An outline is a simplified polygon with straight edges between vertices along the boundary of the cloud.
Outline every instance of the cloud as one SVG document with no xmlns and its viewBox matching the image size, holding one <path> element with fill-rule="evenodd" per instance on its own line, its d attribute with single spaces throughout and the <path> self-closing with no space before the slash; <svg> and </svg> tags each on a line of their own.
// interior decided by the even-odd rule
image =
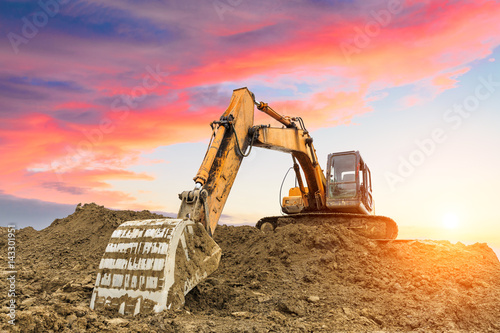
<svg viewBox="0 0 500 333">
<path fill-rule="evenodd" d="M 352 123 L 354 118 L 372 111 L 371 102 L 387 95 L 390 87 L 413 86 L 412 94 L 400 100 L 403 107 L 410 107 L 456 86 L 458 78 L 470 68 L 474 60 L 491 57 L 492 49 L 500 44 L 499 28 L 500 4 L 494 1 L 462 2 L 430 1 L 424 2 L 406 1 L 403 9 L 377 30 L 363 47 L 355 43 L 358 34 L 365 33 L 367 25 L 377 21 L 374 15 L 388 9 L 386 1 L 294 1 L 294 6 L 287 6 L 288 2 L 244 2 L 225 11 L 222 17 L 211 2 L 179 1 L 137 2 L 88 0 L 61 6 L 61 10 L 29 43 L 20 45 L 20 53 L 15 55 L 9 45 L 0 49 L 0 61 L 3 65 L 0 74 L 0 155 L 9 157 L 1 162 L 0 184 L 5 194 L 26 198 L 50 198 L 52 202 L 71 203 L 99 198 L 101 204 L 114 207 L 140 203 L 131 194 L 117 190 L 112 186 L 112 180 L 153 181 L 152 175 L 130 171 L 139 161 L 140 152 L 165 145 L 206 139 L 208 124 L 219 117 L 227 106 L 232 89 L 247 85 L 281 113 L 303 117 L 309 129 Z M 9 3 L 1 4 L 2 31 L 20 31 L 22 24 L 21 17 L 40 9 L 38 5 Z M 358 50 L 347 59 L 341 43 L 351 43 Z"/>
<path fill-rule="evenodd" d="M 83 194 L 87 191 L 83 188 L 82 188 L 71 186 L 67 186 L 62 182 L 43 182 L 41 185 L 43 188 L 54 189 L 60 192 L 77 195 L 79 195 Z"/>
<path fill-rule="evenodd" d="M 458 77 L 466 73 L 470 70 L 470 67 L 465 67 L 460 69 L 452 71 L 449 71 L 445 73 L 441 74 L 439 74 L 432 79 L 432 84 L 439 88 L 439 91 L 442 91 L 450 89 L 455 88 L 458 81 Z"/>
</svg>

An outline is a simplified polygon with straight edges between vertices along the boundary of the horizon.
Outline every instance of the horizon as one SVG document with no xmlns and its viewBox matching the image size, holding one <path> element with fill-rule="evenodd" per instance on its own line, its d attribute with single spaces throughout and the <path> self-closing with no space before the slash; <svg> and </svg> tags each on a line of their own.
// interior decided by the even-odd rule
<svg viewBox="0 0 500 333">
<path fill-rule="evenodd" d="M 430 233 L 427 237 L 425 236 L 405 238 L 398 235 L 397 239 L 405 239 L 419 241 L 431 240 L 432 241 L 448 241 L 453 244 L 461 243 L 468 246 L 469 245 L 485 243 L 491 248 L 496 255 L 500 262 L 500 247 L 492 247 L 488 242 L 472 241 L 464 241 L 457 239 L 445 239 L 433 238 Z M 228 216 L 223 213 L 219 221 L 218 225 L 241 226 L 255 226 L 255 223 L 247 222 L 233 222 L 231 216 Z M 19 229 L 31 227 L 38 231 L 44 230 L 44 229 L 49 227 L 56 219 L 62 219 L 75 213 L 77 205 L 94 204 L 101 206 L 97 203 L 91 202 L 93 203 L 80 203 L 76 205 L 74 211 L 70 213 L 66 216 L 57 217 L 51 222 L 47 224 L 40 225 L 36 228 L 30 225 L 27 225 L 21 228 L 20 228 L 15 224 L 9 224 L 14 226 Z M 163 216 L 169 218 L 176 218 L 176 213 L 160 211 L 150 211 L 151 213 L 155 213 Z M 109 208 L 103 206 L 103 207 L 107 209 L 114 210 L 120 210 L 118 209 Z M 405 229 L 404 236 L 408 233 Z"/>
</svg>

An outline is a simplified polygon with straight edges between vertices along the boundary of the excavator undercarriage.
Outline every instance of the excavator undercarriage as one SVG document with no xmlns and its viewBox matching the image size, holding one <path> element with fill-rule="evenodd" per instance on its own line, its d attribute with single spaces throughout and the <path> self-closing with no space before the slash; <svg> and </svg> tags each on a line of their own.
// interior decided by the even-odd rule
<svg viewBox="0 0 500 333">
<path fill-rule="evenodd" d="M 398 232 L 397 224 L 391 218 L 382 216 L 369 215 L 349 213 L 321 212 L 315 212 L 313 213 L 301 213 L 292 215 L 264 217 L 257 222 L 256 227 L 264 231 L 271 231 L 283 226 L 290 224 L 318 225 L 322 224 L 339 225 L 350 229 L 368 238 L 375 239 L 396 239 Z"/>
</svg>

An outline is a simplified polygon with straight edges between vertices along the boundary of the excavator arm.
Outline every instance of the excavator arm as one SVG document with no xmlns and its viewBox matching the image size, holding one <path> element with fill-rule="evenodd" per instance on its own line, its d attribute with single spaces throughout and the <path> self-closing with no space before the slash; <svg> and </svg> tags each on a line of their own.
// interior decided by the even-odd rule
<svg viewBox="0 0 500 333">
<path fill-rule="evenodd" d="M 325 208 L 325 194 L 326 180 L 318 162 L 317 155 L 312 143 L 312 139 L 306 130 L 294 128 L 283 128 L 261 127 L 258 132 L 259 133 L 256 141 L 255 146 L 292 154 L 295 168 L 295 172 L 300 184 L 302 183 L 302 178 L 296 162 L 297 160 L 304 174 L 308 188 L 307 192 L 301 185 L 301 191 L 305 204 L 307 210 L 314 211 L 319 211 Z"/>
<path fill-rule="evenodd" d="M 303 189 L 303 198 L 308 209 L 318 211 L 325 207 L 325 192 L 326 180 L 318 162 L 312 139 L 300 118 L 291 118 L 280 115 L 263 102 L 257 103 L 252 93 L 246 88 L 241 88 L 234 91 L 229 106 L 218 121 L 214 121 L 211 125 L 214 130 L 211 142 L 197 175 L 194 177 L 195 189 L 191 191 L 185 191 L 180 196 L 182 203 L 177 218 L 190 218 L 203 224 L 211 237 L 214 232 L 247 148 L 254 146 L 289 153 L 293 156 L 294 161 L 298 161 L 302 169 L 308 186 L 308 190 Z M 283 124 L 284 128 L 277 128 L 263 125 L 253 126 L 254 114 L 254 104 L 261 111 Z M 301 178 L 300 172 L 296 170 L 297 176 Z"/>
<path fill-rule="evenodd" d="M 184 304 L 184 296 L 196 285 L 217 269 L 222 252 L 212 238 L 223 209 L 246 151 L 254 146 L 292 154 L 306 210 L 319 211 L 325 207 L 325 177 L 319 165 L 312 140 L 301 119 L 282 116 L 263 102 L 257 103 L 252 93 L 246 87 L 234 91 L 229 106 L 218 121 L 212 122 L 213 134 L 203 161 L 194 179 L 195 189 L 182 192 L 179 196 L 182 202 L 176 219 L 166 219 L 125 222 L 114 231 L 101 261 L 91 301 L 91 309 L 112 308 L 123 314 L 135 314 L 151 311 L 157 312 L 180 307 Z M 283 129 L 262 125 L 254 126 L 254 105 L 260 110 L 283 124 Z M 308 189 L 305 189 L 298 164 L 302 169 Z"/>
</svg>

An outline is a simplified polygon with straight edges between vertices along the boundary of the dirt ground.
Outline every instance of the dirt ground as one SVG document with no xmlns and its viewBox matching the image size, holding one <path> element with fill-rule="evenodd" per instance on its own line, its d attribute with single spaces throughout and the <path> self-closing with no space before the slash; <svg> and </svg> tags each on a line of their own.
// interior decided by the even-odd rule
<svg viewBox="0 0 500 333">
<path fill-rule="evenodd" d="M 189 294 L 183 309 L 173 312 L 130 317 L 89 310 L 89 303 L 99 262 L 112 231 L 123 221 L 161 217 L 150 212 L 112 211 L 92 203 L 77 208 L 74 214 L 54 221 L 50 227 L 40 231 L 27 227 L 16 232 L 15 325 L 9 325 L 10 315 L 8 291 L 10 287 L 7 248 L 7 228 L 0 229 L 0 264 L 2 275 L 0 282 L 0 331 L 13 332 L 500 332 L 500 263 L 493 251 L 485 244 L 464 245 L 460 243 L 452 244 L 446 241 L 421 241 L 380 243 L 360 236 L 345 228 L 330 225 L 308 226 L 297 224 L 279 228 L 275 232 L 265 233 L 252 227 L 219 226 L 214 237 L 223 250 L 222 262 L 218 270 Z"/>
</svg>

